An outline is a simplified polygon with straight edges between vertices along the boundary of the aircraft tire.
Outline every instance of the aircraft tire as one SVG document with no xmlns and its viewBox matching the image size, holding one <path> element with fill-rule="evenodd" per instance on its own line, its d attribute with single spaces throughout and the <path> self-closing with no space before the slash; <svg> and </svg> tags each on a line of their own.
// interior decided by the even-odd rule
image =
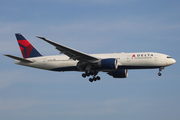
<svg viewBox="0 0 180 120">
<path fill-rule="evenodd" d="M 85 72 L 84 74 L 83 72 L 82 77 L 84 77 L 85 79 L 86 75 Z"/>
<path fill-rule="evenodd" d="M 98 79 L 95 77 L 92 79 L 95 81 Z"/>
<path fill-rule="evenodd" d="M 91 78 L 88 79 L 90 80 L 88 81 L 93 82 L 93 79 Z"/>
<path fill-rule="evenodd" d="M 161 76 L 162 75 L 159 71 L 158 75 Z"/>
<path fill-rule="evenodd" d="M 99 80 L 101 79 L 98 75 L 96 79 Z"/>
<path fill-rule="evenodd" d="M 85 75 L 89 77 L 90 75 L 90 73 L 88 73 Z"/>
</svg>

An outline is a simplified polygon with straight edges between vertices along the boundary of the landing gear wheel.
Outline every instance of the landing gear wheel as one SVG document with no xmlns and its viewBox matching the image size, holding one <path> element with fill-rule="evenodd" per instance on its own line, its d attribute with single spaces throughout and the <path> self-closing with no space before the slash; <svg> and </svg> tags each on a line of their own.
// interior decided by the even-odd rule
<svg viewBox="0 0 180 120">
<path fill-rule="evenodd" d="M 85 72 L 84 74 L 83 72 L 82 77 L 84 77 L 85 79 L 86 75 Z"/>
<path fill-rule="evenodd" d="M 158 75 L 161 76 L 162 75 L 159 71 Z"/>
<path fill-rule="evenodd" d="M 97 80 L 96 77 L 93 77 L 93 80 L 96 81 Z"/>
<path fill-rule="evenodd" d="M 88 81 L 93 82 L 93 79 L 91 78 L 88 79 L 90 80 Z"/>
<path fill-rule="evenodd" d="M 89 77 L 91 75 L 88 73 L 85 75 Z"/>
<path fill-rule="evenodd" d="M 98 75 L 96 79 L 99 80 L 101 79 Z"/>
</svg>

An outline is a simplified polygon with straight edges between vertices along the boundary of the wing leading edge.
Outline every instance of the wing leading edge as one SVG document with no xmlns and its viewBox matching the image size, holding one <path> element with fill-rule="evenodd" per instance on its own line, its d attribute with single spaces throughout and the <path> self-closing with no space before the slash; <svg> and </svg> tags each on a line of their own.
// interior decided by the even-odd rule
<svg viewBox="0 0 180 120">
<path fill-rule="evenodd" d="M 89 55 L 87 54 L 73 49 L 57 43 L 49 40 L 43 37 L 36 36 L 39 38 L 47 42 L 56 47 L 56 49 L 60 51 L 62 53 L 68 56 L 69 57 L 71 58 L 69 59 L 77 60 L 90 63 L 95 63 L 99 61 L 100 59 Z"/>
</svg>

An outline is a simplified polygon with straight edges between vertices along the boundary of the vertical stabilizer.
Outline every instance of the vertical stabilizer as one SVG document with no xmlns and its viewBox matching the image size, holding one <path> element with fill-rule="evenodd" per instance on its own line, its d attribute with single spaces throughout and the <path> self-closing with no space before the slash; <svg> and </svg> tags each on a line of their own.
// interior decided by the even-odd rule
<svg viewBox="0 0 180 120">
<path fill-rule="evenodd" d="M 25 36 L 23 36 L 19 33 L 15 34 L 16 37 L 21 51 L 23 58 L 27 58 L 36 57 L 42 56 L 31 44 L 28 40 L 23 37 Z"/>
</svg>

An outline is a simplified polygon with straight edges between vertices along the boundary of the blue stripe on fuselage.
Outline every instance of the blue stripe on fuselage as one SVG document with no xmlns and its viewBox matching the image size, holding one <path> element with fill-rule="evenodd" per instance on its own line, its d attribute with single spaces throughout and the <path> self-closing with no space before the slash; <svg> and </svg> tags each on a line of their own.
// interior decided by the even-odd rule
<svg viewBox="0 0 180 120">
<path fill-rule="evenodd" d="M 162 67 L 163 66 L 118 66 L 118 69 L 154 69 Z"/>
<path fill-rule="evenodd" d="M 52 69 L 50 70 L 54 71 L 79 71 L 79 69 L 75 66 L 71 66 L 73 67 L 65 67 Z"/>
<path fill-rule="evenodd" d="M 118 70 L 123 69 L 154 69 L 162 67 L 163 66 L 118 66 Z M 54 71 L 80 71 L 76 66 L 72 66 L 70 67 L 65 67 L 52 69 L 50 70 Z M 99 71 L 97 70 L 102 71 L 104 70 L 100 69 L 90 69 L 92 70 L 96 70 Z"/>
</svg>

